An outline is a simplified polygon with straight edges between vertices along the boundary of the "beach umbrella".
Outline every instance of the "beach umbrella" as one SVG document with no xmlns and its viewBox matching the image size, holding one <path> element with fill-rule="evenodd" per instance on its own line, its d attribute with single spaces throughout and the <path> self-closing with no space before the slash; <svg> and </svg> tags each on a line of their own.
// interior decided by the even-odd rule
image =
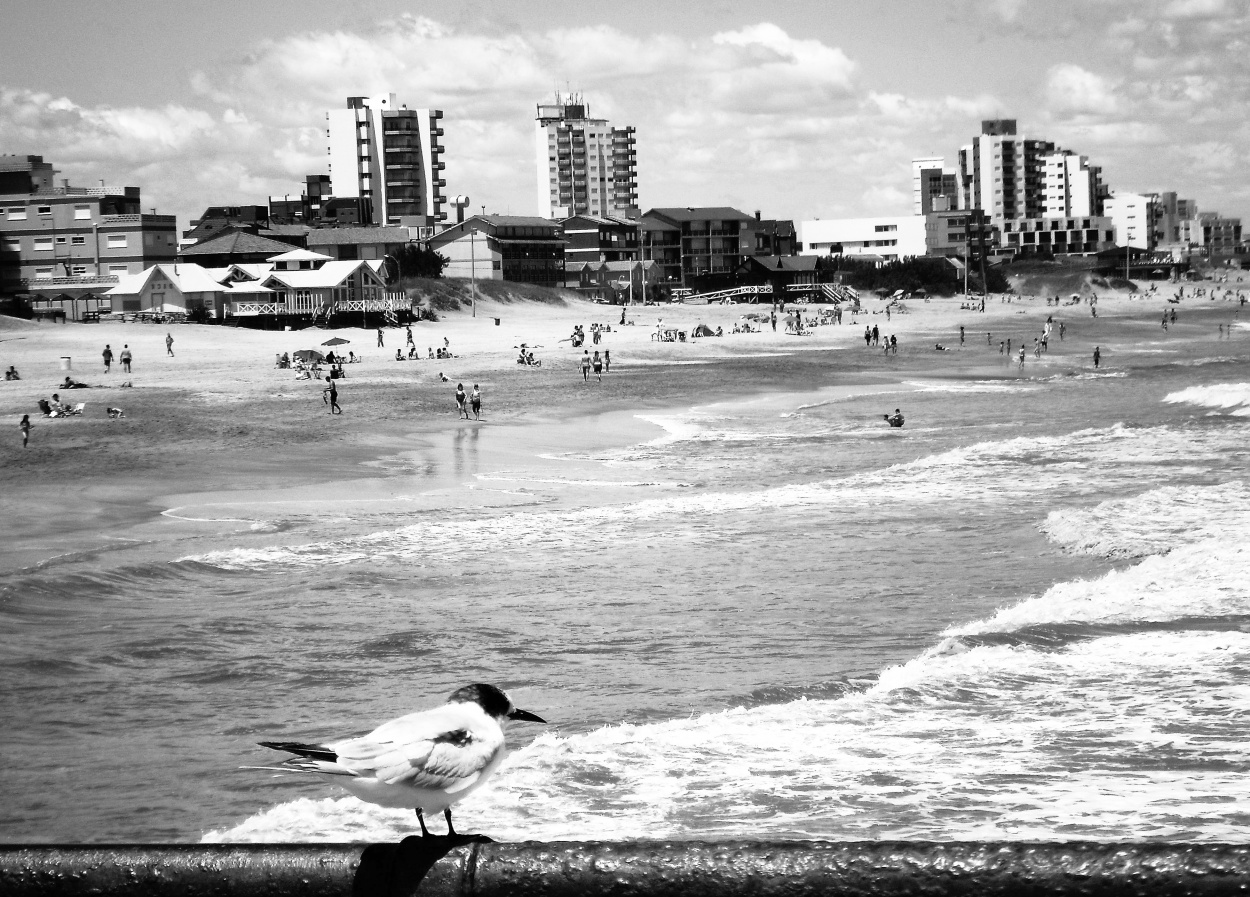
<svg viewBox="0 0 1250 897">
<path fill-rule="evenodd" d="M 322 343 L 323 346 L 336 346 L 348 344 L 351 341 L 340 337 L 334 337 Z"/>
<path fill-rule="evenodd" d="M 324 360 L 324 355 L 316 350 L 310 349 L 302 349 L 294 352 L 293 357 L 298 360 L 307 361 L 311 360 L 320 362 Z"/>
</svg>

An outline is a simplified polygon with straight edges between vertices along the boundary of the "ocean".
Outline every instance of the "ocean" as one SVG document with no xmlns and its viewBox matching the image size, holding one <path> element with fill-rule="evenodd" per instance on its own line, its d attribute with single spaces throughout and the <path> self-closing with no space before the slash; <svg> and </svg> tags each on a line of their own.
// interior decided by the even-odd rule
<svg viewBox="0 0 1250 897">
<path fill-rule="evenodd" d="M 466 425 L 376 462 L 395 482 L 395 497 L 363 500 L 348 484 L 313 501 L 236 498 L 169 514 L 241 521 L 234 531 L 57 558 L 0 577 L 0 653 L 5 756 L 0 840 L 34 842 L 394 840 L 414 831 L 412 813 L 367 806 L 318 778 L 240 769 L 281 759 L 254 743 L 266 739 L 328 740 L 439 702 L 462 683 L 493 681 L 550 724 L 512 726 L 513 752 L 492 783 L 456 807 L 457 828 L 507 840 L 690 838 L 1244 840 L 1250 825 L 1244 784 L 1250 763 L 1250 341 L 1168 342 L 1155 332 L 1107 353 L 1099 372 L 1046 358 L 981 379 L 911 379 L 894 386 L 844 384 L 832 365 L 826 382 L 743 399 L 532 424 Z M 881 416 L 899 406 L 908 421 L 889 429 Z"/>
</svg>

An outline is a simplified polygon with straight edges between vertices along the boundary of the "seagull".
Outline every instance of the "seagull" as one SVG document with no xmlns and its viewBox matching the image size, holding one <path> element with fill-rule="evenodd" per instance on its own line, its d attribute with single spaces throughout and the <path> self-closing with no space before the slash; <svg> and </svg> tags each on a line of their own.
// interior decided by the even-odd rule
<svg viewBox="0 0 1250 897">
<path fill-rule="evenodd" d="M 504 720 L 546 722 L 531 712 L 515 708 L 507 694 L 491 684 L 472 684 L 456 690 L 442 706 L 404 716 L 383 724 L 367 735 L 322 745 L 293 742 L 260 742 L 261 746 L 296 754 L 278 766 L 249 768 L 312 772 L 339 777 L 339 784 L 361 800 L 387 807 L 414 808 L 424 837 L 429 837 L 423 813 L 443 811 L 450 836 L 455 836 L 450 806 L 486 783 L 506 755 Z"/>
</svg>

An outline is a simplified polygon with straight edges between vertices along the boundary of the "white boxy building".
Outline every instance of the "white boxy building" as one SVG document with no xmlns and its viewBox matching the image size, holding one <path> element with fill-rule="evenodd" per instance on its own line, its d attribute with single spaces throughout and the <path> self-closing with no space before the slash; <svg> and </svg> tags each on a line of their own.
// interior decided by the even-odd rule
<svg viewBox="0 0 1250 897">
<path fill-rule="evenodd" d="M 802 221 L 799 226 L 800 254 L 813 255 L 873 256 L 892 261 L 926 254 L 926 217 L 921 215 L 817 220 Z"/>
</svg>

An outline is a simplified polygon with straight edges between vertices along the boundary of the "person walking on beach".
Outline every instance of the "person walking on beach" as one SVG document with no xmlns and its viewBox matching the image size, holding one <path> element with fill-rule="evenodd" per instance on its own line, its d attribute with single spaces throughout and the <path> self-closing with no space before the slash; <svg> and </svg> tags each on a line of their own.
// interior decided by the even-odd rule
<svg viewBox="0 0 1250 897">
<path fill-rule="evenodd" d="M 602 382 L 602 360 L 598 351 L 596 350 L 592 359 L 592 367 L 598 382 Z"/>
<path fill-rule="evenodd" d="M 1000 340 L 999 349 L 999 351 L 1000 355 L 1004 354 L 1004 341 Z"/>
<path fill-rule="evenodd" d="M 462 384 L 458 382 L 455 393 L 455 399 L 458 410 L 458 418 L 468 419 L 467 397 Z"/>
<path fill-rule="evenodd" d="M 873 325 L 871 332 L 872 341 L 872 345 L 876 346 L 880 344 L 880 333 L 877 325 Z"/>
<path fill-rule="evenodd" d="M 605 349 L 603 354 L 604 370 L 606 372 L 610 372 L 610 350 Z"/>
<path fill-rule="evenodd" d="M 1059 333 L 1061 341 L 1063 341 L 1065 335 L 1066 325 L 1062 320 L 1059 324 Z"/>
<path fill-rule="evenodd" d="M 167 351 L 167 356 L 173 357 L 174 353 L 172 347 L 174 340 L 171 333 L 167 332 L 165 340 Z"/>
<path fill-rule="evenodd" d="M 323 401 L 328 404 L 332 415 L 336 413 L 342 414 L 342 410 L 338 403 L 338 393 L 336 384 L 331 376 L 326 377 L 327 386 L 323 391 Z"/>
<path fill-rule="evenodd" d="M 19 424 L 19 429 L 22 435 L 23 449 L 28 448 L 29 433 L 33 426 L 29 419 L 29 414 L 24 414 Z"/>
<path fill-rule="evenodd" d="M 102 354 L 105 373 L 109 373 L 113 357 L 113 353 L 109 345 L 107 344 Z"/>
<path fill-rule="evenodd" d="M 960 346 L 963 347 L 965 340 L 965 328 L 961 324 L 960 329 Z"/>
<path fill-rule="evenodd" d="M 1100 347 L 1096 346 L 1093 353 L 1093 363 L 1095 368 L 1098 369 L 1100 366 L 1100 360 L 1101 356 L 1100 351 Z"/>
<path fill-rule="evenodd" d="M 772 331 L 776 333 L 777 315 L 775 304 L 770 314 L 770 319 Z"/>
<path fill-rule="evenodd" d="M 120 355 L 120 359 L 124 373 L 131 373 L 132 354 L 128 347 L 128 344 L 124 344 L 123 350 Z"/>
<path fill-rule="evenodd" d="M 478 385 L 474 384 L 470 397 L 470 402 L 475 420 L 480 420 L 480 414 L 482 399 L 480 389 Z"/>
<path fill-rule="evenodd" d="M 1025 346 L 1022 343 L 1019 349 L 1019 366 L 1022 370 L 1025 362 L 1026 352 Z"/>
<path fill-rule="evenodd" d="M 407 346 L 415 348 L 415 344 L 410 324 L 406 326 L 406 344 Z"/>
<path fill-rule="evenodd" d="M 581 370 L 583 374 L 584 381 L 588 382 L 589 373 L 591 368 L 591 362 L 588 350 L 584 350 L 584 353 L 580 363 Z"/>
<path fill-rule="evenodd" d="M 872 334 L 871 329 L 867 325 L 865 331 L 865 341 L 866 347 L 871 347 L 872 343 Z"/>
</svg>

